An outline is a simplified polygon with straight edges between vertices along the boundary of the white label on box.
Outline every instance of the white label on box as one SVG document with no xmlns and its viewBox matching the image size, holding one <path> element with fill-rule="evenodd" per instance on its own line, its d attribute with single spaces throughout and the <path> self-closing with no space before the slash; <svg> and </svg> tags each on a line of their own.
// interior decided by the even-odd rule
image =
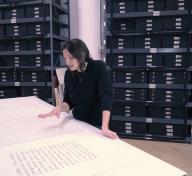
<svg viewBox="0 0 192 176">
<path fill-rule="evenodd" d="M 178 10 L 185 10 L 184 7 L 179 7 Z"/>
<path fill-rule="evenodd" d="M 153 11 L 153 16 L 160 16 L 160 11 Z"/>
<path fill-rule="evenodd" d="M 171 115 L 171 112 L 165 112 L 166 115 Z"/>
<path fill-rule="evenodd" d="M 124 61 L 122 60 L 118 60 L 118 62 L 122 63 Z"/>
<path fill-rule="evenodd" d="M 145 41 L 151 41 L 151 38 L 145 38 Z"/>
<path fill-rule="evenodd" d="M 167 110 L 165 111 L 170 111 L 172 109 L 168 107 L 164 108 Z"/>
<path fill-rule="evenodd" d="M 171 133 L 173 132 L 173 129 L 166 129 L 166 132 Z"/>
<path fill-rule="evenodd" d="M 16 86 L 20 86 L 20 82 L 14 82 L 15 87 Z"/>
<path fill-rule="evenodd" d="M 124 13 L 126 12 L 121 10 L 120 13 Z"/>
<path fill-rule="evenodd" d="M 174 41 L 174 45 L 179 45 L 180 43 L 180 41 Z"/>
<path fill-rule="evenodd" d="M 175 22 L 175 26 L 181 26 L 181 22 L 177 22 L 176 24 Z"/>
<path fill-rule="evenodd" d="M 172 138 L 173 134 L 174 133 L 168 133 L 165 135 L 170 136 L 171 136 Z"/>
<path fill-rule="evenodd" d="M 147 22 L 148 23 L 152 22 L 152 19 L 148 19 L 146 20 Z"/>
<path fill-rule="evenodd" d="M 176 55 L 176 58 L 182 58 L 182 55 Z"/>
<path fill-rule="evenodd" d="M 126 76 L 131 76 L 133 74 L 131 73 L 127 73 L 126 71 Z"/>
<path fill-rule="evenodd" d="M 121 30 L 126 30 L 128 28 L 124 27 L 121 27 Z"/>
<path fill-rule="evenodd" d="M 130 126 L 133 125 L 129 122 L 126 122 L 125 124 L 126 126 Z"/>
<path fill-rule="evenodd" d="M 146 65 L 150 67 L 151 65 L 152 67 L 152 63 L 147 63 Z"/>
<path fill-rule="evenodd" d="M 150 9 L 153 9 L 154 7 L 154 5 L 148 5 L 149 10 Z"/>
<path fill-rule="evenodd" d="M 152 55 L 147 55 L 146 58 L 152 58 Z"/>
<path fill-rule="evenodd" d="M 172 95 L 167 95 L 164 97 L 168 98 L 172 98 Z"/>
<path fill-rule="evenodd" d="M 148 27 L 152 27 L 152 24 L 147 23 L 146 26 Z"/>
<path fill-rule="evenodd" d="M 129 93 L 133 91 L 129 90 L 125 90 L 126 94 L 128 91 Z"/>
<path fill-rule="evenodd" d="M 148 12 L 153 12 L 153 9 L 148 9 Z"/>
<path fill-rule="evenodd" d="M 166 102 L 171 102 L 171 99 L 166 99 Z"/>
<path fill-rule="evenodd" d="M 129 134 L 132 133 L 131 130 L 125 130 L 125 133 Z"/>
<path fill-rule="evenodd" d="M 124 39 L 123 38 L 119 38 L 118 41 L 122 41 L 123 43 Z"/>
<path fill-rule="evenodd" d="M 119 55 L 118 58 L 123 59 L 125 57 L 123 55 Z"/>
<path fill-rule="evenodd" d="M 119 8 L 122 10 L 123 9 L 125 9 L 125 6 L 120 6 Z"/>
<path fill-rule="evenodd" d="M 16 17 L 15 19 L 11 19 L 11 24 L 17 23 L 16 22 Z"/>
<path fill-rule="evenodd" d="M 126 96 L 125 100 L 130 101 L 132 99 L 127 97 Z"/>
<path fill-rule="evenodd" d="M 181 22 L 182 20 L 182 18 L 176 18 L 175 21 L 177 22 Z"/>
<path fill-rule="evenodd" d="M 148 1 L 148 4 L 154 4 L 154 1 Z"/>
<path fill-rule="evenodd" d="M 145 42 L 145 45 L 150 45 L 152 43 L 148 42 Z"/>
<path fill-rule="evenodd" d="M 172 47 L 177 49 L 181 47 L 178 45 L 175 45 Z"/>
<path fill-rule="evenodd" d="M 185 5 L 184 2 L 182 4 L 181 2 L 177 4 L 180 6 L 184 6 Z"/>
<path fill-rule="evenodd" d="M 119 4 L 120 6 L 125 5 L 125 2 L 119 2 Z"/>
<path fill-rule="evenodd" d="M 156 84 L 149 84 L 149 88 L 151 89 L 155 89 L 156 88 Z"/>
<path fill-rule="evenodd" d="M 116 56 L 120 59 L 123 59 L 124 58 L 123 55 Z"/>
<path fill-rule="evenodd" d="M 157 48 L 150 48 L 150 53 L 157 53 Z"/>
<path fill-rule="evenodd" d="M 178 37 L 174 37 L 174 40 L 180 40 L 182 38 Z"/>
<path fill-rule="evenodd" d="M 170 73 L 167 73 L 164 75 L 168 76 L 172 76 L 174 74 Z"/>
<path fill-rule="evenodd" d="M 118 45 L 121 46 L 125 44 L 123 42 L 119 42 Z"/>
<path fill-rule="evenodd" d="M 170 77 L 166 77 L 166 81 L 171 81 L 173 79 Z"/>
<path fill-rule="evenodd" d="M 151 118 L 146 118 L 146 123 L 152 123 L 153 121 L 153 119 Z"/>
</svg>

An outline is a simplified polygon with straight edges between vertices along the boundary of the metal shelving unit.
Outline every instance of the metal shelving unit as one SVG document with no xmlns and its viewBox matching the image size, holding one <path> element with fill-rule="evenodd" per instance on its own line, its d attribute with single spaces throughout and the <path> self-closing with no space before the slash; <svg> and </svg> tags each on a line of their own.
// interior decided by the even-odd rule
<svg viewBox="0 0 192 176">
<path fill-rule="evenodd" d="M 192 98 L 192 75 L 191 71 L 192 65 L 190 58 L 192 54 L 191 37 L 191 27 L 192 15 L 188 0 L 183 0 L 181 4 L 177 0 L 172 1 L 172 6 L 168 0 L 142 0 L 144 1 L 136 0 L 118 0 L 116 1 L 107 0 L 102 4 L 104 17 L 103 27 L 104 38 L 103 45 L 104 43 L 105 54 L 104 58 L 107 64 L 110 68 L 113 90 L 113 108 L 111 124 L 111 128 L 117 132 L 121 137 L 146 139 L 155 140 L 163 140 L 183 142 L 192 142 L 192 108 L 191 104 Z"/>
<path fill-rule="evenodd" d="M 69 0 L 63 0 L 65 1 L 57 0 L 22 0 L 17 1 L 13 0 L 13 2 L 1 1 L 5 3 L 0 3 L 0 80 L 0 98 L 6 98 L 20 96 L 26 96 L 35 95 L 50 103 L 55 104 L 54 92 L 55 80 L 55 68 L 60 66 L 61 45 L 70 38 L 70 28 L 69 24 L 70 18 Z"/>
</svg>

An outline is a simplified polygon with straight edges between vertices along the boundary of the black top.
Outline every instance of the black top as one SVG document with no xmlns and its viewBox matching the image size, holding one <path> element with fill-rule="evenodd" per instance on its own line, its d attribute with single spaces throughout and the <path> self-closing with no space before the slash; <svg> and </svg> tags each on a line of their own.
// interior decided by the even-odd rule
<svg viewBox="0 0 192 176">
<path fill-rule="evenodd" d="M 68 69 L 65 74 L 64 82 L 65 84 L 64 97 L 64 101 L 67 102 L 72 110 L 73 116 L 77 119 L 81 120 L 96 126 L 100 126 L 101 125 L 102 117 L 102 112 L 103 110 L 107 110 L 111 111 L 112 107 L 112 91 L 110 78 L 106 66 L 104 62 L 99 60 L 90 60 L 84 72 L 71 71 Z"/>
</svg>

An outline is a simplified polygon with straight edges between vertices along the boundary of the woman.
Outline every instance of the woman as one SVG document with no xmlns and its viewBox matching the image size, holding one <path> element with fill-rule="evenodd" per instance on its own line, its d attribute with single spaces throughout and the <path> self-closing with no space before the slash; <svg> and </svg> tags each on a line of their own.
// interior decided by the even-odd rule
<svg viewBox="0 0 192 176">
<path fill-rule="evenodd" d="M 66 65 L 68 68 L 65 74 L 64 82 L 65 86 L 64 93 L 64 101 L 61 105 L 54 108 L 50 113 L 44 114 L 39 115 L 40 118 L 44 118 L 55 115 L 59 117 L 61 111 L 67 112 L 71 110 L 74 117 L 79 120 L 86 122 L 92 125 L 97 127 L 101 127 L 102 133 L 106 136 L 114 139 L 119 138 L 117 134 L 109 129 L 109 125 L 110 115 L 112 107 L 112 95 L 111 84 L 108 72 L 106 67 L 103 61 L 93 60 L 90 58 L 89 51 L 86 45 L 82 40 L 78 39 L 73 39 L 67 42 L 66 42 L 62 49 Z"/>
</svg>

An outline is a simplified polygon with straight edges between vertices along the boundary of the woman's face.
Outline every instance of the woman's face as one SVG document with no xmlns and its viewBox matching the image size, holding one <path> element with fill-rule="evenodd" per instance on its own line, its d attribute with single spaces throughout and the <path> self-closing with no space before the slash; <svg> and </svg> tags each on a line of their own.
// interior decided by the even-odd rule
<svg viewBox="0 0 192 176">
<path fill-rule="evenodd" d="M 80 69 L 80 64 L 78 60 L 72 56 L 68 50 L 66 49 L 64 49 L 63 52 L 64 59 L 66 64 L 71 71 L 75 71 L 75 70 L 79 71 Z"/>
</svg>

